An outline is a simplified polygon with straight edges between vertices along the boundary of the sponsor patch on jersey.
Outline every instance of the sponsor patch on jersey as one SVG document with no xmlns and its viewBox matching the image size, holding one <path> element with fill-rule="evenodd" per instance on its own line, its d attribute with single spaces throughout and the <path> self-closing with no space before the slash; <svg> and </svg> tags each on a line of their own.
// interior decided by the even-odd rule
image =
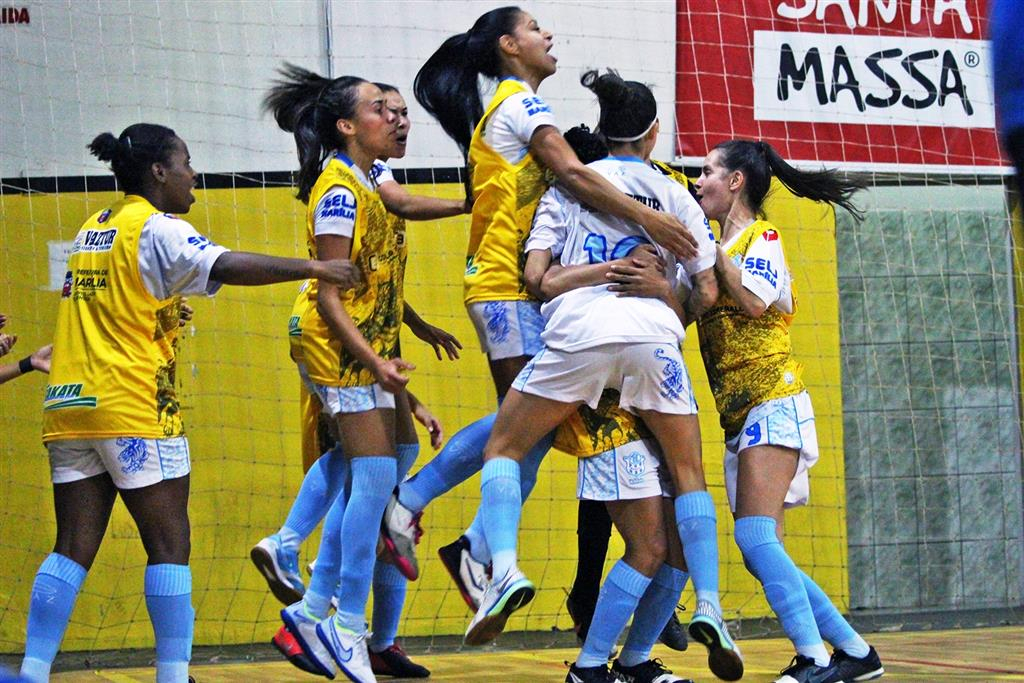
<svg viewBox="0 0 1024 683">
<path fill-rule="evenodd" d="M 83 383 L 66 383 L 68 384 L 51 385 L 47 386 L 44 402 L 44 410 L 54 410 L 73 407 L 96 407 L 98 399 L 94 396 L 82 396 Z"/>
<path fill-rule="evenodd" d="M 744 266 L 744 270 L 754 276 L 764 279 L 774 288 L 776 285 L 778 277 L 778 269 L 773 269 L 770 259 L 750 257 L 745 260 Z"/>
<path fill-rule="evenodd" d="M 97 222 L 101 224 L 106 222 L 109 218 L 111 214 L 111 209 L 108 208 L 101 213 L 97 218 Z"/>
<path fill-rule="evenodd" d="M 761 237 L 766 241 L 776 241 L 779 239 L 779 235 L 775 229 L 768 229 L 762 233 Z"/>
<path fill-rule="evenodd" d="M 108 269 L 78 269 L 73 272 L 71 296 L 76 301 L 89 301 L 93 299 L 98 292 L 106 290 L 108 283 Z"/>
<path fill-rule="evenodd" d="M 77 235 L 71 251 L 72 254 L 81 252 L 90 253 L 108 252 L 112 249 L 118 230 L 117 228 L 111 228 L 107 230 L 96 230 L 90 229 L 84 230 Z"/>
<path fill-rule="evenodd" d="M 528 116 L 533 116 L 542 113 L 550 113 L 551 111 L 550 107 L 541 99 L 535 96 L 525 97 L 522 101 Z"/>
<path fill-rule="evenodd" d="M 213 245 L 212 241 L 202 235 L 194 235 L 187 238 L 187 243 L 195 247 L 200 251 L 202 251 L 209 246 Z"/>
<path fill-rule="evenodd" d="M 354 196 L 346 192 L 347 193 L 340 193 L 325 199 L 321 202 L 317 215 L 317 219 L 327 219 L 331 218 L 349 220 L 355 221 L 357 203 Z"/>
<path fill-rule="evenodd" d="M 66 273 L 63 284 L 62 288 L 61 297 L 66 298 L 70 297 L 72 290 L 74 280 L 72 271 L 68 270 Z"/>
</svg>

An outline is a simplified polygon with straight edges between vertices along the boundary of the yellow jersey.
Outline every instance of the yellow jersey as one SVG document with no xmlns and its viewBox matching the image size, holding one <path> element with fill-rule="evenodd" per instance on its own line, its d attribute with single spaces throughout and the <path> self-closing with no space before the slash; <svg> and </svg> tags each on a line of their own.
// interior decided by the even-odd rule
<svg viewBox="0 0 1024 683">
<path fill-rule="evenodd" d="M 798 394 L 806 388 L 801 379 L 802 367 L 793 357 L 789 328 L 796 311 L 796 294 L 793 290 L 793 314 L 784 314 L 774 306 L 769 306 L 760 318 L 749 317 L 723 287 L 719 299 L 697 322 L 701 351 L 709 382 L 727 439 L 740 432 L 750 409 L 769 400 Z M 742 267 L 746 252 L 757 238 L 767 235 L 769 239 L 782 241 L 777 228 L 767 221 L 755 221 L 743 231 L 726 251 L 727 257 Z"/>
<path fill-rule="evenodd" d="M 365 186 L 350 168 L 350 161 L 342 155 L 336 155 L 328 163 L 312 189 L 307 208 L 307 242 L 311 258 L 317 258 L 315 231 L 316 207 L 324 194 L 334 187 L 344 187 L 354 195 L 356 202 L 355 228 L 352 237 L 350 260 L 361 270 L 362 281 L 356 288 L 341 292 L 342 304 L 365 339 L 379 356 L 385 359 L 396 358 L 403 310 L 403 277 L 406 254 L 403 232 L 396 232 L 394 218 L 387 213 L 377 193 Z M 298 323 L 301 353 L 312 381 L 320 385 L 341 387 L 366 386 L 376 383 L 374 375 L 336 340 L 316 308 L 318 285 L 314 279 L 305 292 L 310 303 L 301 314 Z"/>
<path fill-rule="evenodd" d="M 147 438 L 170 438 L 185 434 L 175 389 L 176 343 L 179 326 L 180 296 L 158 301 L 144 285 L 139 267 L 139 238 L 150 216 L 162 213 L 141 196 L 129 195 L 88 219 L 75 237 L 58 311 L 51 370 L 44 400 L 43 441 L 128 436 Z"/>
<path fill-rule="evenodd" d="M 484 133 L 487 122 L 501 103 L 511 96 L 528 90 L 524 83 L 515 79 L 506 79 L 500 82 L 495 95 L 486 109 L 472 136 L 468 155 L 469 175 L 474 199 L 464 281 L 464 300 L 466 304 L 482 301 L 532 299 L 526 289 L 523 274 L 525 263 L 524 247 L 530 231 L 536 206 L 550 183 L 545 170 L 528 151 L 518 163 L 512 164 L 485 142 Z"/>
<path fill-rule="evenodd" d="M 652 434 L 639 418 L 619 407 L 620 393 L 614 389 L 606 389 L 602 394 L 596 411 L 584 404 L 558 427 L 556 434 L 554 446 L 565 453 L 581 458 L 587 458 L 641 439 L 652 438 Z"/>
</svg>

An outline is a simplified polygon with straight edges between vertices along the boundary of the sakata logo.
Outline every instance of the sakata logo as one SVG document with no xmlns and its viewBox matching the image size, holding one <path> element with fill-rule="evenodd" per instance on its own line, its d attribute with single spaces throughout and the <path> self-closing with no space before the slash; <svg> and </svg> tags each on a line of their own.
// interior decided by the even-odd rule
<svg viewBox="0 0 1024 683">
<path fill-rule="evenodd" d="M 48 411 L 73 407 L 96 407 L 98 399 L 94 396 L 82 396 L 83 383 L 67 383 L 69 384 L 51 385 L 47 386 L 44 402 L 44 410 Z"/>
</svg>

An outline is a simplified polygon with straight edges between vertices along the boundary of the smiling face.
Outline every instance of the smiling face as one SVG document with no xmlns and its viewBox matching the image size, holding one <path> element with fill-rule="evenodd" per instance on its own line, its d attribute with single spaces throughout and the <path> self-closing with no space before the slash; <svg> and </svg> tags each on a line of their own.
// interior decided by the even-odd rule
<svg viewBox="0 0 1024 683">
<path fill-rule="evenodd" d="M 165 161 L 153 164 L 154 177 L 160 190 L 160 204 L 157 208 L 168 213 L 183 214 L 187 213 L 195 200 L 192 190 L 194 189 L 198 175 L 192 168 L 190 164 L 190 156 L 186 144 L 179 138 L 174 138 L 172 143 L 171 150 Z"/>
<path fill-rule="evenodd" d="M 384 106 L 395 118 L 395 135 L 392 139 L 391 149 L 386 153 L 386 158 L 402 159 L 406 153 L 406 147 L 410 126 L 410 121 L 408 115 L 408 107 L 402 95 L 396 91 L 388 91 L 384 93 Z"/>
<path fill-rule="evenodd" d="M 540 28 L 535 18 L 525 12 L 521 12 L 512 33 L 502 36 L 500 40 L 501 48 L 508 58 L 516 60 L 522 68 L 537 76 L 541 80 L 555 73 L 557 66 L 557 58 L 550 52 L 553 45 L 553 34 Z"/>
<path fill-rule="evenodd" d="M 723 223 L 732 208 L 734 202 L 738 200 L 742 187 L 742 174 L 737 171 L 730 171 L 722 164 L 722 153 L 718 150 L 712 150 L 706 157 L 702 166 L 701 174 L 695 184 L 700 205 L 708 218 Z"/>
</svg>

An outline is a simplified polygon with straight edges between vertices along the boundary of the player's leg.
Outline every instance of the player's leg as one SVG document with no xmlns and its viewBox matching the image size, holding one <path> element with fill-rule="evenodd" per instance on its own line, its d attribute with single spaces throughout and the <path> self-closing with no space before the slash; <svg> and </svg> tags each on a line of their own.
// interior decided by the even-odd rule
<svg viewBox="0 0 1024 683">
<path fill-rule="evenodd" d="M 52 442 L 49 446 L 54 486 L 54 503 L 57 531 L 53 552 L 44 559 L 34 579 L 27 620 L 25 655 L 19 675 L 30 681 L 47 681 L 51 665 L 58 651 L 80 588 L 94 559 L 106 530 L 116 494 L 116 488 L 91 447 L 65 442 Z"/>
<path fill-rule="evenodd" d="M 575 577 L 566 602 L 578 638 L 581 642 L 586 640 L 599 594 L 602 575 L 611 533 L 612 521 L 607 511 L 604 501 L 580 499 L 578 507 L 577 530 L 577 565 Z"/>
</svg>

